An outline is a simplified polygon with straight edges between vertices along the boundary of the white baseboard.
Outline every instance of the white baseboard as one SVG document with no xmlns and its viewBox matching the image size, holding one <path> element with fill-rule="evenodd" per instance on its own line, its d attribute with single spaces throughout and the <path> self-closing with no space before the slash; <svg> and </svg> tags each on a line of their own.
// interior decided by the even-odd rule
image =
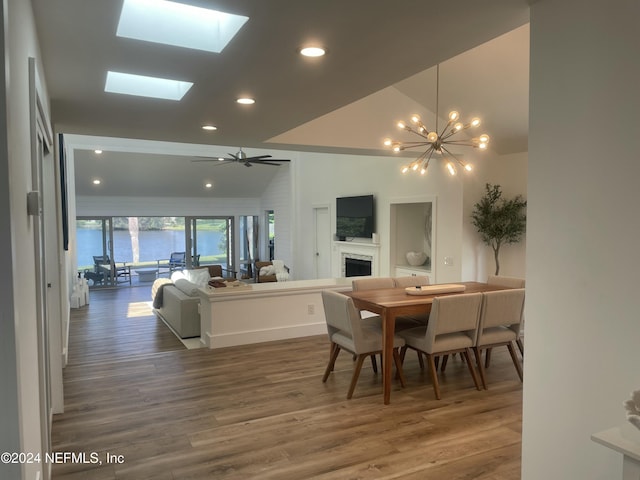
<svg viewBox="0 0 640 480">
<path fill-rule="evenodd" d="M 295 338 L 325 334 L 327 333 L 326 321 L 317 323 L 275 328 L 262 330 L 216 334 L 212 335 L 206 331 L 206 339 L 204 343 L 210 348 L 214 349 L 219 348 L 265 342 Z"/>
</svg>

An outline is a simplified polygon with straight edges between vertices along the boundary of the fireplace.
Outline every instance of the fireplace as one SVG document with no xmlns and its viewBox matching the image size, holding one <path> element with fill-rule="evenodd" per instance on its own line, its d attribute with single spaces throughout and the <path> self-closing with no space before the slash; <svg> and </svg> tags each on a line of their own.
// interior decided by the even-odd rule
<svg viewBox="0 0 640 480">
<path fill-rule="evenodd" d="M 364 276 L 368 276 L 372 275 L 372 267 L 373 257 L 367 255 L 349 254 L 343 254 L 342 273 L 344 277 Z"/>
<path fill-rule="evenodd" d="M 334 244 L 334 252 L 332 256 L 332 270 L 341 277 L 366 276 L 379 276 L 380 268 L 379 251 L 380 245 L 371 243 L 347 242 L 336 241 Z"/>
</svg>

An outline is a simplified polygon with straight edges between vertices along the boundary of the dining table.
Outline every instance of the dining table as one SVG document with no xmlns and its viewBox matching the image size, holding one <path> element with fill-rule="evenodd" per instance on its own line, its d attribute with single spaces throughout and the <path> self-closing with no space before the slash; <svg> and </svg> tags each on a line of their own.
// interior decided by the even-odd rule
<svg viewBox="0 0 640 480">
<path fill-rule="evenodd" d="M 457 282 L 453 284 L 439 284 L 434 284 L 423 287 L 424 290 L 409 293 L 407 288 L 391 288 L 364 290 L 345 292 L 343 293 L 352 298 L 356 308 L 378 314 L 382 318 L 383 340 L 382 352 L 383 400 L 385 405 L 390 404 L 392 373 L 393 351 L 395 328 L 395 319 L 400 316 L 429 313 L 434 299 L 440 296 L 492 291 L 508 289 L 507 287 L 479 282 Z"/>
</svg>

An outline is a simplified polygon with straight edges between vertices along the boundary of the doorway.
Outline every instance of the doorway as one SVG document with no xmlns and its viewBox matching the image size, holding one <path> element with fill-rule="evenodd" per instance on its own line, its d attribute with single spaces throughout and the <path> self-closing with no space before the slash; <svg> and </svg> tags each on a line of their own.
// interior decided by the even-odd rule
<svg viewBox="0 0 640 480">
<path fill-rule="evenodd" d="M 315 235 L 315 245 L 314 260 L 315 278 L 331 278 L 331 244 L 330 211 L 329 206 L 318 206 L 313 209 Z"/>
</svg>

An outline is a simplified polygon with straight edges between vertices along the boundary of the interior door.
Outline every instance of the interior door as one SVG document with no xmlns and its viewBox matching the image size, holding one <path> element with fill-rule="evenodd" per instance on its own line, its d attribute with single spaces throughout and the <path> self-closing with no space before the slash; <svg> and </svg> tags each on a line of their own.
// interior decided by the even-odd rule
<svg viewBox="0 0 640 480">
<path fill-rule="evenodd" d="M 315 274 L 316 278 L 331 278 L 331 245 L 330 213 L 328 205 L 319 207 L 314 207 L 315 249 L 315 256 L 314 260 Z"/>
</svg>

